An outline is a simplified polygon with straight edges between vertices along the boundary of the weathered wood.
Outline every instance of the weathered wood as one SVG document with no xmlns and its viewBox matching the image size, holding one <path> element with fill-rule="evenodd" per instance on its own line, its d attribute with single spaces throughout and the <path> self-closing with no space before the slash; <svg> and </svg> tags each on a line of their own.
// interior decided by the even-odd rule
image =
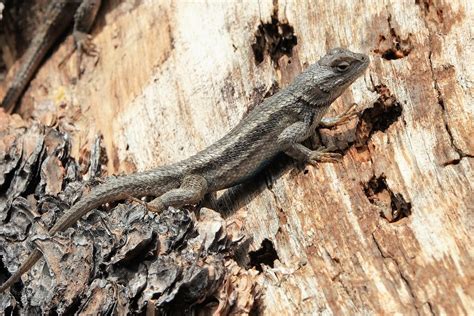
<svg viewBox="0 0 474 316">
<path fill-rule="evenodd" d="M 340 163 L 300 168 L 284 157 L 262 177 L 227 194 L 221 199 L 227 222 L 252 239 L 251 250 L 258 250 L 265 239 L 266 251 L 252 253 L 250 262 L 263 270 L 257 277 L 249 277 L 249 282 L 258 283 L 262 295 L 257 301 L 259 310 L 266 315 L 315 313 L 334 314 L 434 314 L 467 315 L 474 310 L 473 230 L 474 226 L 473 169 L 474 141 L 474 64 L 470 53 L 474 47 L 471 35 L 474 24 L 473 6 L 466 1 L 443 2 L 435 1 L 310 1 L 268 1 L 239 2 L 228 1 L 188 2 L 143 1 L 137 3 L 112 1 L 103 7 L 93 32 L 94 41 L 100 49 L 100 59 L 85 58 L 83 75 L 74 85 L 75 59 L 71 58 L 58 70 L 58 65 L 73 44 L 70 38 L 57 49 L 42 67 L 23 98 L 20 113 L 29 114 L 46 125 L 54 125 L 72 134 L 72 156 L 81 157 L 81 149 L 90 147 L 100 132 L 109 159 L 108 173 L 131 172 L 180 160 L 211 144 L 233 126 L 266 95 L 287 84 L 298 73 L 332 47 L 342 46 L 371 55 L 371 65 L 365 77 L 354 84 L 333 106 L 332 116 L 354 102 L 359 103 L 360 117 L 334 130 L 321 130 L 320 142 L 336 146 L 345 153 Z M 259 262 L 274 262 L 273 267 L 259 266 Z M 91 302 L 84 310 L 93 311 Z M 244 294 L 254 293 L 253 287 Z"/>
</svg>

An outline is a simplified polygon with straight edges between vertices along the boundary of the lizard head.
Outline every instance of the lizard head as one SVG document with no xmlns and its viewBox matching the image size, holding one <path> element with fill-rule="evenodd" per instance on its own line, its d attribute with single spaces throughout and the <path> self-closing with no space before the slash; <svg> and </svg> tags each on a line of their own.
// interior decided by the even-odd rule
<svg viewBox="0 0 474 316">
<path fill-rule="evenodd" d="M 367 55 L 363 54 L 355 53 L 343 48 L 333 48 L 316 63 L 312 65 L 296 78 L 294 88 L 292 92 L 300 98 L 314 105 L 329 105 L 351 84 L 366 70 L 369 64 L 369 59 Z"/>
</svg>

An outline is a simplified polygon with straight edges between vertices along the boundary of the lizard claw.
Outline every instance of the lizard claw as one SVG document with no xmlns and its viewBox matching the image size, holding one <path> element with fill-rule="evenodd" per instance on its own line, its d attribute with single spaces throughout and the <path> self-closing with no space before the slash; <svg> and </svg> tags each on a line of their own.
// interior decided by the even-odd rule
<svg viewBox="0 0 474 316">
<path fill-rule="evenodd" d="M 76 31 L 74 34 L 74 38 L 76 45 L 76 46 L 79 51 L 79 53 L 83 53 L 89 56 L 93 57 L 98 56 L 98 50 L 95 44 L 93 43 L 91 35 L 86 33 Z"/>
<path fill-rule="evenodd" d="M 76 47 L 78 52 L 77 55 L 77 75 L 79 78 L 83 71 L 81 68 L 82 56 L 84 54 L 88 56 L 97 58 L 93 64 L 97 64 L 99 56 L 99 52 L 96 45 L 92 41 L 92 35 L 82 32 L 77 31 L 73 33 L 74 38 Z"/>
<path fill-rule="evenodd" d="M 314 151 L 312 151 L 308 160 L 308 163 L 316 167 L 320 164 L 318 163 L 330 162 L 332 163 L 340 161 L 342 159 L 342 155 L 338 153 L 331 151 L 335 149 L 322 147 Z"/>
<path fill-rule="evenodd" d="M 354 103 L 348 109 L 339 115 L 336 116 L 331 118 L 325 118 L 321 119 L 320 124 L 321 127 L 327 128 L 331 128 L 335 126 L 343 124 L 354 117 L 357 116 L 358 112 L 356 111 L 357 105 L 358 104 Z"/>
</svg>

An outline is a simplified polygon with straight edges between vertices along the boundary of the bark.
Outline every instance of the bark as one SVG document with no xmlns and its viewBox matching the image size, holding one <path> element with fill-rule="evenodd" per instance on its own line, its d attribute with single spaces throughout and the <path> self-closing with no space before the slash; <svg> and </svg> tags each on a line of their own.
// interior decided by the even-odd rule
<svg viewBox="0 0 474 316">
<path fill-rule="evenodd" d="M 76 78 L 76 59 L 70 58 L 58 68 L 72 46 L 71 36 L 67 37 L 44 63 L 22 99 L 19 113 L 40 123 L 32 123 L 4 115 L 0 118 L 9 128 L 2 135 L 4 152 L 2 189 L 4 208 L 1 219 L 6 224 L 1 245 L 12 255 L 2 254 L 4 276 L 16 269 L 15 261 L 30 251 L 23 239 L 38 233 L 31 219 L 12 209 L 29 208 L 39 196 L 53 196 L 55 201 L 36 210 L 45 226 L 64 209 L 56 204 L 73 202 L 83 189 L 84 180 L 100 174 L 128 173 L 178 161 L 216 141 L 262 99 L 288 84 L 295 76 L 331 48 L 341 46 L 371 55 L 370 69 L 332 106 L 331 117 L 356 101 L 361 115 L 336 129 L 321 129 L 315 145 L 334 146 L 344 155 L 340 162 L 317 167 L 299 166 L 281 155 L 270 168 L 251 182 L 220 194 L 219 215 L 205 209 L 201 219 L 184 210 L 149 219 L 145 207 L 131 203 L 110 206 L 111 215 L 105 210 L 94 212 L 79 228 L 54 240 L 40 241 L 54 275 L 49 280 L 68 287 L 63 293 L 50 294 L 42 264 L 23 280 L 25 287 L 0 302 L 6 308 L 31 308 L 35 300 L 52 302 L 49 308 L 61 312 L 97 313 L 111 306 L 118 313 L 128 310 L 153 312 L 164 300 L 163 288 L 177 293 L 169 299 L 179 305 L 182 288 L 192 288 L 195 256 L 210 282 L 187 306 L 199 312 L 283 314 L 433 314 L 466 315 L 474 310 L 473 230 L 474 226 L 473 169 L 474 141 L 473 43 L 474 11 L 467 1 L 383 1 L 294 2 L 293 1 L 224 2 L 109 1 L 102 7 L 93 31 L 93 41 L 100 49 L 100 59 L 84 58 L 82 78 Z M 161 228 L 173 223 L 189 245 L 177 233 L 166 238 L 179 241 L 176 247 L 158 251 Z M 182 278 L 171 278 L 174 270 L 168 269 L 168 284 L 160 278 L 161 267 L 179 267 Z M 122 263 L 132 261 L 136 271 L 125 271 Z M 67 148 L 67 154 L 60 156 L 50 148 Z M 132 243 L 123 249 L 119 236 Z M 112 242 L 102 226 L 112 228 Z M 72 258 L 61 260 L 61 253 L 69 253 Z M 71 275 L 77 278 L 76 286 L 71 287 Z M 212 249 L 210 239 L 222 247 Z M 25 305 L 14 307 L 21 297 Z M 184 306 L 170 304 L 171 311 Z M 40 292 L 25 294 L 27 288 Z M 5 231 L 16 240 L 5 238 Z M 225 238 L 215 237 L 218 230 Z M 67 268 L 66 276 L 58 276 Z"/>
</svg>

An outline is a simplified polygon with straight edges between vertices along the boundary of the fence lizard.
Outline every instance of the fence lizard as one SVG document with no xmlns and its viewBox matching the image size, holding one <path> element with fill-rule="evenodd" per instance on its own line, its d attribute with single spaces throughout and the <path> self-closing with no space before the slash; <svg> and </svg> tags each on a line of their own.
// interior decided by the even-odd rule
<svg viewBox="0 0 474 316">
<path fill-rule="evenodd" d="M 337 120 L 323 118 L 331 103 L 353 82 L 365 71 L 369 63 L 368 56 L 340 48 L 329 50 L 326 55 L 295 78 L 289 86 L 268 98 L 255 108 L 236 126 L 222 138 L 210 146 L 187 159 L 177 163 L 147 171 L 110 179 L 104 183 L 96 187 L 68 210 L 49 231 L 50 235 L 65 230 L 91 210 L 109 202 L 126 199 L 130 197 L 152 196 L 156 198 L 150 202 L 153 211 L 159 211 L 171 206 L 178 207 L 199 202 L 207 194 L 236 185 L 251 177 L 268 164 L 278 153 L 283 152 L 295 159 L 306 162 L 329 161 L 335 158 L 335 154 L 324 150 L 311 150 L 300 143 L 315 133 L 316 127 L 322 123 L 334 124 Z M 41 258 L 42 253 L 36 248 L 29 257 L 20 267 L 0 288 L 0 294 L 13 284 Z"/>
<path fill-rule="evenodd" d="M 46 54 L 61 35 L 74 20 L 73 34 L 79 58 L 83 52 L 90 54 L 94 53 L 95 49 L 87 33 L 94 22 L 101 0 L 61 0 L 51 2 L 45 14 L 46 20 L 39 28 L 33 38 L 31 43 L 23 56 L 21 64 L 18 70 L 9 86 L 1 104 L 7 113 L 13 112 L 18 101 L 44 58 Z"/>
</svg>

